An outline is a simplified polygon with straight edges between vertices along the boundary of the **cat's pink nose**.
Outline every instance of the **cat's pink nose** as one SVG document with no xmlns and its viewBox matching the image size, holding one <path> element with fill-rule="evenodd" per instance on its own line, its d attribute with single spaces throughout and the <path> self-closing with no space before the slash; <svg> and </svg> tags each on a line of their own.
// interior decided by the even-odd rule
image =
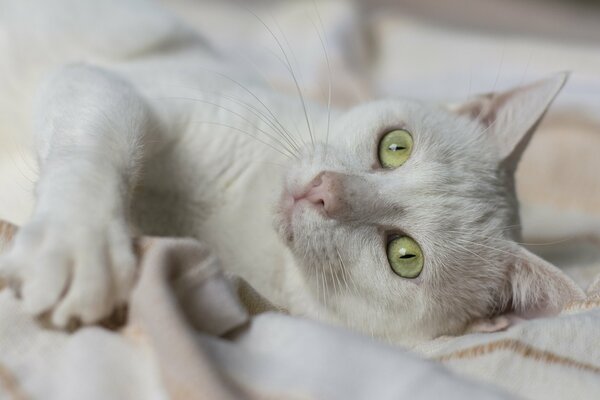
<svg viewBox="0 0 600 400">
<path fill-rule="evenodd" d="M 332 216 L 340 209 L 342 202 L 341 194 L 342 190 L 341 178 L 339 174 L 333 172 L 325 171 L 316 176 L 307 187 L 306 192 L 295 201 L 298 201 L 303 199 L 310 202 L 314 205 L 323 209 L 328 216 Z"/>
</svg>

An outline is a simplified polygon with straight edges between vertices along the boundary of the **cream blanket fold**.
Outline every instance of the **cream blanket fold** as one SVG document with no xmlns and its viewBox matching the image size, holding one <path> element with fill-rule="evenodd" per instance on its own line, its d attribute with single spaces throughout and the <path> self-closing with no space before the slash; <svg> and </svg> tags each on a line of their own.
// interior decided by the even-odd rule
<svg viewBox="0 0 600 400">
<path fill-rule="evenodd" d="M 302 399 L 394 399 L 408 397 L 416 399 L 447 398 L 505 399 L 510 397 L 498 390 L 455 377 L 437 365 L 409 353 L 342 329 L 270 312 L 251 317 L 251 313 L 268 309 L 269 305 L 238 279 L 235 284 L 226 278 L 206 247 L 193 239 L 142 239 L 138 244 L 141 255 L 139 279 L 132 295 L 128 324 L 117 332 L 98 327 L 83 328 L 71 334 L 46 329 L 22 311 L 20 305 L 6 289 L 0 293 L 0 398 L 59 400 L 132 399 Z M 4 234 L 0 244 L 6 246 L 15 228 L 2 222 L 0 229 Z M 240 298 L 248 300 L 245 306 Z"/>
</svg>

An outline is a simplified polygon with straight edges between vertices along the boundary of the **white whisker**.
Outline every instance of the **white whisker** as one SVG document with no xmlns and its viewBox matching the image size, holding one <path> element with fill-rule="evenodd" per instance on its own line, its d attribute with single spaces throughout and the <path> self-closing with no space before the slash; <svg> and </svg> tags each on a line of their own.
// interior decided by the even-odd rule
<svg viewBox="0 0 600 400">
<path fill-rule="evenodd" d="M 211 121 L 204 121 L 200 120 L 198 121 L 192 121 L 192 122 L 200 124 L 213 125 L 225 127 L 234 131 L 236 131 L 244 134 L 271 148 L 282 155 L 287 158 L 291 158 L 291 156 L 285 153 L 271 144 L 262 140 L 259 138 L 240 128 L 230 125 L 222 123 Z"/>
<path fill-rule="evenodd" d="M 251 14 L 259 21 L 272 37 L 281 51 L 284 58 L 289 67 L 289 71 L 294 82 L 295 87 L 301 103 L 312 144 L 314 145 L 314 139 L 311 126 L 308 115 L 306 103 L 304 97 L 294 70 L 287 53 L 278 37 L 274 33 L 272 29 L 265 23 L 263 19 L 251 10 L 247 8 L 245 9 Z"/>
<path fill-rule="evenodd" d="M 261 128 L 257 126 L 250 120 L 243 115 L 237 112 L 219 104 L 214 102 L 198 98 L 182 97 L 168 97 L 163 99 L 188 100 L 201 103 L 207 104 L 218 108 L 230 113 L 245 122 L 258 131 L 262 133 L 269 138 L 286 150 L 289 154 L 298 159 L 297 153 L 294 150 L 293 144 L 286 140 L 286 143 L 281 142 L 277 136 L 274 136 L 265 131 Z M 284 141 L 287 138 L 283 137 Z M 279 133 L 276 130 L 275 133 Z M 291 147 L 287 147 L 288 144 Z"/>
<path fill-rule="evenodd" d="M 319 11 L 315 0 L 313 2 L 317 15 L 320 26 L 323 33 L 323 38 L 319 32 L 319 30 L 313 22 L 313 24 L 319 38 L 326 62 L 328 73 L 328 84 L 327 107 L 327 125 L 326 129 L 325 152 L 326 156 L 329 135 L 330 131 L 331 108 L 332 90 L 332 76 L 330 63 L 328 54 L 326 46 L 327 40 L 326 34 Z M 311 24 L 313 21 L 311 19 Z"/>
</svg>

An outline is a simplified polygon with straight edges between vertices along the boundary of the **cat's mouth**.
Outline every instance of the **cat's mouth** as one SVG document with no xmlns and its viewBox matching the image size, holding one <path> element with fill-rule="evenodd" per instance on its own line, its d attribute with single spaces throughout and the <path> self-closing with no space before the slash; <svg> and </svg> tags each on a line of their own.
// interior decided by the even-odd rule
<svg viewBox="0 0 600 400">
<path fill-rule="evenodd" d="M 308 193 L 300 195 L 294 195 L 286 191 L 283 194 L 280 205 L 284 217 L 288 225 L 291 225 L 295 213 L 303 209 L 308 208 L 312 209 L 323 215 L 324 212 L 325 201 L 313 193 Z"/>
<path fill-rule="evenodd" d="M 280 228 L 285 238 L 288 242 L 292 242 L 294 239 L 293 229 L 294 217 L 297 213 L 302 213 L 309 210 L 316 211 L 318 214 L 325 215 L 325 199 L 322 192 L 319 188 L 321 180 L 319 173 L 309 184 L 302 187 L 285 188 L 280 199 L 279 206 L 279 212 L 280 216 L 279 221 Z"/>
</svg>

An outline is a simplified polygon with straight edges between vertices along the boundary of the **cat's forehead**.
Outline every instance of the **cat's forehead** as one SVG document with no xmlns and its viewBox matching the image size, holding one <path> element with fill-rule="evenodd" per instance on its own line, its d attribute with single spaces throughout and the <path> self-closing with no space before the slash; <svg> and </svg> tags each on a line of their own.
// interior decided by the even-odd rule
<svg viewBox="0 0 600 400">
<path fill-rule="evenodd" d="M 457 139 L 466 140 L 476 136 L 477 125 L 468 119 L 453 113 L 442 105 L 402 99 L 386 99 L 363 104 L 352 109 L 343 116 L 338 126 L 346 133 L 350 131 L 357 135 L 383 133 L 392 129 L 407 129 L 413 136 L 415 141 L 426 142 L 433 140 L 441 141 Z"/>
</svg>

